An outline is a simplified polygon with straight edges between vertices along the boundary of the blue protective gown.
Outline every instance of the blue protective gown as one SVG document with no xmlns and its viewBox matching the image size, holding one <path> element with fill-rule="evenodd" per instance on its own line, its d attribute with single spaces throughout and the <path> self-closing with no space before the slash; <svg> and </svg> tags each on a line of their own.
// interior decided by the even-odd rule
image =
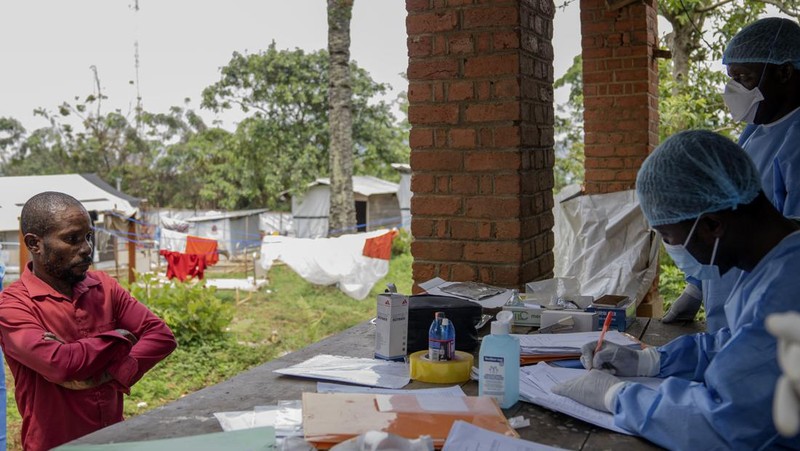
<svg viewBox="0 0 800 451">
<path fill-rule="evenodd" d="M 777 121 L 769 124 L 750 125 L 745 129 L 740 137 L 739 143 L 753 160 L 761 176 L 762 188 L 766 196 L 776 208 L 786 216 L 800 216 L 800 107 Z M 739 269 L 733 269 L 715 281 L 703 281 L 702 286 L 706 314 L 707 328 L 708 332 L 714 332 L 728 325 L 724 309 L 725 302 L 741 273 Z"/>
<path fill-rule="evenodd" d="M 774 389 L 780 373 L 776 356 L 776 339 L 765 330 L 764 321 L 769 314 L 788 311 L 800 311 L 800 230 L 788 236 L 767 254 L 750 273 L 745 273 L 735 286 L 724 309 L 731 328 L 725 327 L 716 332 L 682 336 L 659 348 L 661 359 L 660 377 L 667 377 L 658 390 L 636 383 L 627 384 L 619 393 L 614 411 L 616 425 L 640 435 L 663 447 L 681 450 L 742 449 L 750 450 L 779 445 L 800 449 L 800 437 L 780 439 L 774 426 L 771 412 Z"/>
</svg>

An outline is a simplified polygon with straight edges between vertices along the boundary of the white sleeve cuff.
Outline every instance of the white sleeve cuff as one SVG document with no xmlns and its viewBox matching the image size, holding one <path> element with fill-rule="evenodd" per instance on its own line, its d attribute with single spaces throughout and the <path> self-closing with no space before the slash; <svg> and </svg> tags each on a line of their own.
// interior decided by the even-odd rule
<svg viewBox="0 0 800 451">
<path fill-rule="evenodd" d="M 648 347 L 640 352 L 638 363 L 637 374 L 639 376 L 650 376 L 648 377 L 657 376 L 660 372 L 660 352 L 654 347 Z"/>
<path fill-rule="evenodd" d="M 606 409 L 613 414 L 615 408 L 617 397 L 620 391 L 624 386 L 628 382 L 622 381 L 611 386 L 606 392 L 604 398 L 604 405 Z"/>
</svg>

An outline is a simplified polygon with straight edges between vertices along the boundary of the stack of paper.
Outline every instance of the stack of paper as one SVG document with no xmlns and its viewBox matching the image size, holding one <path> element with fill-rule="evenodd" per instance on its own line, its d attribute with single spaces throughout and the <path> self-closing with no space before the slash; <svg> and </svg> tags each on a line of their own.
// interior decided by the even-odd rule
<svg viewBox="0 0 800 451">
<path fill-rule="evenodd" d="M 541 361 L 547 361 L 563 359 L 574 359 L 581 356 L 581 347 L 585 344 L 598 340 L 601 332 L 596 330 L 591 332 L 585 332 L 553 334 L 512 335 L 519 340 L 521 360 L 524 365 Z M 630 335 L 616 331 L 608 331 L 603 340 L 624 346 L 641 347 L 641 343 Z"/>
<path fill-rule="evenodd" d="M 586 374 L 587 370 L 554 367 L 542 362 L 536 365 L 522 368 L 520 374 L 520 398 L 525 401 L 545 407 L 574 417 L 595 425 L 617 432 L 630 435 L 631 433 L 619 427 L 614 424 L 613 414 L 596 410 L 565 397 L 552 393 L 552 387 L 562 382 L 576 378 Z M 663 379 L 653 378 L 635 377 L 637 378 L 620 378 L 627 381 L 641 383 L 651 387 L 657 387 Z"/>
</svg>

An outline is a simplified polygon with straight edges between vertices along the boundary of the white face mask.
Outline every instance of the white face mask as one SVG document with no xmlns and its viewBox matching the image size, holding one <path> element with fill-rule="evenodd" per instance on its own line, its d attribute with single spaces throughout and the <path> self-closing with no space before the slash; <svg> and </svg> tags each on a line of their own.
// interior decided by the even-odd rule
<svg viewBox="0 0 800 451">
<path fill-rule="evenodd" d="M 664 243 L 666 250 L 671 257 L 678 268 L 682 270 L 685 274 L 698 280 L 715 280 L 720 278 L 719 266 L 714 265 L 714 262 L 719 242 L 719 237 L 716 238 L 711 258 L 710 263 L 706 265 L 699 263 L 697 260 L 686 248 L 699 221 L 699 216 L 691 229 L 685 241 L 682 245 L 673 245 Z"/>
<path fill-rule="evenodd" d="M 736 121 L 742 121 L 748 123 L 753 123 L 760 102 L 764 99 L 763 95 L 758 87 L 749 90 L 741 84 L 732 79 L 727 82 L 723 95 L 723 99 L 729 109 L 733 119 Z"/>
</svg>

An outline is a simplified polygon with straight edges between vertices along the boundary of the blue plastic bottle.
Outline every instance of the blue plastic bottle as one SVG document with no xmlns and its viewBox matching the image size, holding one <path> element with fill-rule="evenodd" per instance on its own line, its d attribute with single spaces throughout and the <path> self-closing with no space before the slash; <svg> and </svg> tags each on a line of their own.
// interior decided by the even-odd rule
<svg viewBox="0 0 800 451">
<path fill-rule="evenodd" d="M 491 323 L 491 334 L 483 338 L 479 354 L 479 396 L 491 396 L 496 399 L 501 408 L 509 408 L 519 400 L 519 375 L 520 347 L 519 342 L 516 338 L 509 335 L 513 313 L 509 311 L 503 311 L 497 314 L 497 320 Z"/>
<path fill-rule="evenodd" d="M 444 361 L 451 360 L 455 354 L 455 330 L 451 322 L 445 316 L 444 312 L 436 312 L 434 321 L 432 323 L 429 330 L 428 349 L 428 358 L 432 361 Z"/>
</svg>

